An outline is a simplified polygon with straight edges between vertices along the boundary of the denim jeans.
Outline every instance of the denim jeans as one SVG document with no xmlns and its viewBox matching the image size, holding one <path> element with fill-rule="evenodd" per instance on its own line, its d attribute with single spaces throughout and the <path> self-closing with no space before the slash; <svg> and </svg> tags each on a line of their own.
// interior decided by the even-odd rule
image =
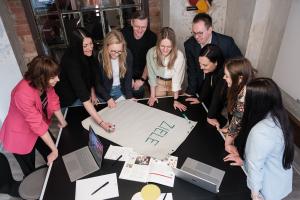
<svg viewBox="0 0 300 200">
<path fill-rule="evenodd" d="M 119 85 L 115 86 L 112 86 L 111 93 L 110 91 L 110 96 L 115 100 L 119 98 L 119 97 L 123 95 L 124 96 L 122 93 L 121 88 L 121 86 Z"/>
</svg>

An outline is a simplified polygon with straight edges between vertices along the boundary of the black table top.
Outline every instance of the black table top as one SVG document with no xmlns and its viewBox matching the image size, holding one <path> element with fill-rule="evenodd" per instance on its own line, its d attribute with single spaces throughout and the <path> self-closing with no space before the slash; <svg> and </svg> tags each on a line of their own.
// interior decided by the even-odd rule
<svg viewBox="0 0 300 200">
<path fill-rule="evenodd" d="M 181 167 L 185 159 L 189 157 L 197 160 L 225 171 L 225 175 L 222 182 L 219 193 L 215 194 L 177 178 L 175 180 L 173 188 L 158 184 L 162 192 L 172 192 L 174 200 L 237 200 L 245 200 L 250 199 L 250 192 L 247 187 L 246 182 L 246 176 L 240 167 L 234 167 L 222 161 L 225 155 L 224 146 L 224 140 L 214 127 L 210 126 L 206 121 L 206 113 L 201 104 L 196 105 L 187 105 L 188 109 L 185 113 L 190 120 L 198 121 L 196 126 L 187 138 L 172 155 L 179 157 L 177 167 Z M 43 198 L 45 200 L 75 200 L 75 190 L 76 182 L 71 183 L 66 170 L 61 156 L 87 145 L 88 141 L 88 131 L 81 126 L 81 121 L 89 116 L 83 107 L 73 107 L 68 109 L 67 118 L 68 126 L 62 131 L 58 147 L 59 152 L 59 156 L 53 164 Z M 113 199 L 128 200 L 146 184 L 122 179 L 118 179 L 119 197 Z M 102 163 L 101 169 L 83 178 L 113 173 L 117 173 L 118 178 L 123 166 L 124 162 L 118 162 L 112 166 L 113 161 L 104 159 Z M 163 98 L 153 107 L 181 116 L 179 111 L 174 110 L 172 103 L 173 98 Z M 110 144 L 117 145 L 101 137 L 101 141 L 104 145 L 104 153 L 106 152 Z M 101 105 L 96 108 L 99 110 L 105 106 Z M 145 104 L 147 100 L 143 100 L 138 102 Z"/>
</svg>

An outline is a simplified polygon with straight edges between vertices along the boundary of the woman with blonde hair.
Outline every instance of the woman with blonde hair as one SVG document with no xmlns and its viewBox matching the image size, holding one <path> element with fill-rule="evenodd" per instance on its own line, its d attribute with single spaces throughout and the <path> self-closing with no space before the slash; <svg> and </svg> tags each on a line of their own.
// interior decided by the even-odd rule
<svg viewBox="0 0 300 200">
<path fill-rule="evenodd" d="M 157 42 L 156 46 L 152 48 L 148 51 L 146 59 L 147 61 L 147 66 L 149 77 L 150 91 L 150 97 L 148 103 L 149 106 L 153 106 L 156 101 L 157 103 L 157 97 L 162 96 L 173 95 L 174 99 L 173 105 L 174 109 L 178 109 L 181 111 L 186 111 L 186 106 L 182 104 L 178 101 L 179 92 L 181 89 L 181 85 L 183 81 L 184 77 L 185 65 L 185 59 L 182 52 L 176 48 L 176 37 L 173 28 L 165 27 L 161 29 Z"/>
<path fill-rule="evenodd" d="M 99 73 L 96 73 L 96 92 L 99 98 L 108 103 L 108 107 L 112 108 L 116 106 L 115 100 L 124 95 L 126 99 L 132 98 L 132 87 L 131 89 L 132 81 L 132 56 L 130 52 L 126 47 L 126 43 L 123 36 L 118 30 L 113 30 L 108 33 L 104 39 L 103 48 L 98 54 L 99 68 Z"/>
</svg>

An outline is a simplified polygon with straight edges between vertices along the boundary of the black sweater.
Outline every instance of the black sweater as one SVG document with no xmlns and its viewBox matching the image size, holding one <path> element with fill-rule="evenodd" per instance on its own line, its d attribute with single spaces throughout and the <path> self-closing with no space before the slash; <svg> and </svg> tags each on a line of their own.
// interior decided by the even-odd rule
<svg viewBox="0 0 300 200">
<path fill-rule="evenodd" d="M 223 78 L 224 74 L 224 69 L 223 67 L 219 67 L 212 72 L 207 74 L 202 74 L 204 75 L 197 78 L 202 79 L 203 83 L 200 87 L 198 87 L 196 91 L 199 95 L 199 100 L 204 103 L 207 107 L 208 109 L 208 113 L 207 117 L 210 118 L 217 118 L 220 114 L 222 110 L 226 103 L 227 86 L 226 82 Z"/>
<path fill-rule="evenodd" d="M 81 102 L 84 102 L 90 99 L 91 89 L 94 85 L 94 79 L 93 75 L 97 64 L 95 58 L 91 56 L 92 57 L 83 56 L 79 56 L 73 53 L 71 49 L 67 49 L 61 60 L 60 66 L 61 70 L 60 75 L 60 80 L 55 87 L 55 89 L 59 97 L 60 97 L 61 107 L 64 107 L 72 105 L 76 99 L 80 99 Z"/>
</svg>

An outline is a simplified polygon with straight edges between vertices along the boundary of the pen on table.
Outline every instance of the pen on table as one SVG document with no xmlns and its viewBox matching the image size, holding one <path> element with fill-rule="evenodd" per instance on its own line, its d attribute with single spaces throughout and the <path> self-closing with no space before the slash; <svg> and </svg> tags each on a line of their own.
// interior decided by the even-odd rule
<svg viewBox="0 0 300 200">
<path fill-rule="evenodd" d="M 112 166 L 118 162 L 122 157 L 122 155 L 120 155 L 112 164 Z"/>
<path fill-rule="evenodd" d="M 182 112 L 182 116 L 190 123 L 190 121 L 187 116 L 183 113 Z"/>
<path fill-rule="evenodd" d="M 104 187 L 109 184 L 109 181 L 106 182 L 101 186 L 93 192 L 90 194 L 93 195 L 94 194 Z"/>
<path fill-rule="evenodd" d="M 165 200 L 166 197 L 168 193 L 165 193 L 164 198 L 163 196 L 163 200 Z"/>
</svg>

